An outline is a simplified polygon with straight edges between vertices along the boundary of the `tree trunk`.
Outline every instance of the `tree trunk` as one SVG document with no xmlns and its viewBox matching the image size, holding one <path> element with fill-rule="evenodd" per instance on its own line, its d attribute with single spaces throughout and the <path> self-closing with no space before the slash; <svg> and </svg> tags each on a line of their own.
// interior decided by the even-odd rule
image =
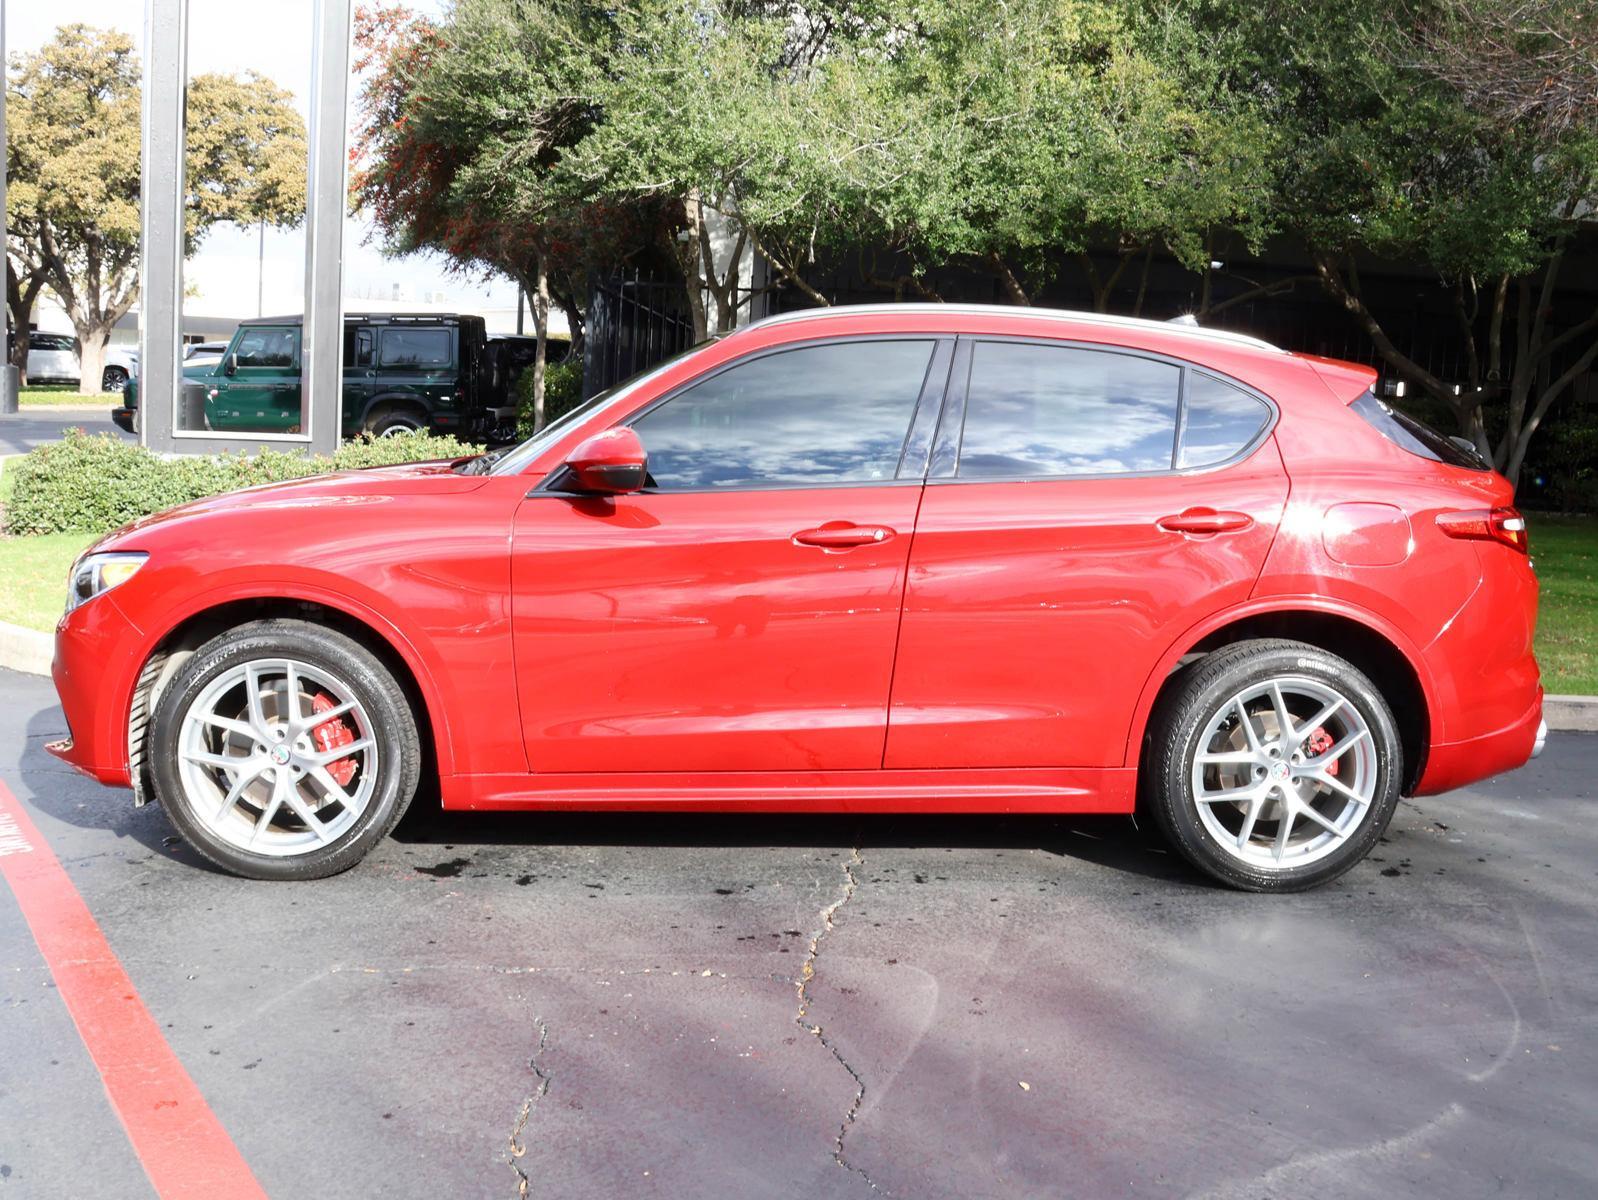
<svg viewBox="0 0 1598 1200">
<path fill-rule="evenodd" d="M 81 395 L 96 395 L 100 393 L 104 368 L 105 354 L 111 331 L 110 325 L 73 321 L 80 344 L 80 377 L 78 390 Z"/>
<path fill-rule="evenodd" d="M 7 305 L 11 314 L 14 337 L 10 353 L 10 362 L 18 368 L 22 385 L 27 385 L 27 359 L 31 341 L 31 315 L 35 301 L 45 282 L 45 275 L 41 269 L 30 272 L 25 282 L 19 279 L 8 256 L 6 262 Z"/>
<path fill-rule="evenodd" d="M 686 225 L 686 239 L 673 235 L 669 248 L 676 259 L 684 279 L 684 286 L 694 330 L 694 340 L 696 344 L 707 339 L 709 330 L 705 299 L 705 282 L 701 270 L 702 259 L 700 246 L 703 217 L 702 206 L 698 189 L 691 189 L 684 201 L 684 214 Z"/>
<path fill-rule="evenodd" d="M 543 429 L 546 422 L 545 383 L 550 300 L 547 256 L 540 250 L 535 259 L 535 278 L 531 301 L 535 332 L 535 355 L 533 363 L 533 424 L 535 433 Z"/>
</svg>

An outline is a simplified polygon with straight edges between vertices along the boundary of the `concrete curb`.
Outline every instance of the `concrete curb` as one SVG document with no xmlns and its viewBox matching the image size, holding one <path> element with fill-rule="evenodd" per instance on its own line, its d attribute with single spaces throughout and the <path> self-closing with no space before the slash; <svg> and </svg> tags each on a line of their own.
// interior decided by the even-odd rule
<svg viewBox="0 0 1598 1200">
<path fill-rule="evenodd" d="M 49 676 L 51 672 L 54 640 L 52 635 L 0 621 L 0 666 L 26 673 Z"/>
<path fill-rule="evenodd" d="M 1544 695 L 1544 717 L 1550 730 L 1569 731 L 1598 732 L 1598 696 L 1558 695 Z"/>
</svg>

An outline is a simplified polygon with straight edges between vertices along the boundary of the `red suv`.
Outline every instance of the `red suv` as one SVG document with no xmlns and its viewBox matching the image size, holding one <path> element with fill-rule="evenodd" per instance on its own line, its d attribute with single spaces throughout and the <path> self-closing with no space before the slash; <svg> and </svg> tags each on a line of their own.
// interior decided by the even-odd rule
<svg viewBox="0 0 1598 1200">
<path fill-rule="evenodd" d="M 1541 689 L 1532 647 L 1537 587 L 1509 484 L 1458 445 L 1380 403 L 1369 368 L 1287 353 L 1248 337 L 1160 323 L 1024 309 L 897 306 L 813 311 L 766 320 L 709 343 L 589 402 L 521 446 L 471 460 L 331 475 L 219 496 L 140 521 L 100 541 L 75 565 L 54 671 L 72 737 L 52 750 L 99 780 L 154 797 L 200 853 L 253 878 L 322 877 L 352 865 L 392 828 L 426 774 L 448 808 L 1130 813 L 1140 803 L 1195 866 L 1238 888 L 1291 891 L 1337 877 L 1376 843 L 1401 796 L 1436 793 L 1522 764 L 1542 746 Z"/>
</svg>

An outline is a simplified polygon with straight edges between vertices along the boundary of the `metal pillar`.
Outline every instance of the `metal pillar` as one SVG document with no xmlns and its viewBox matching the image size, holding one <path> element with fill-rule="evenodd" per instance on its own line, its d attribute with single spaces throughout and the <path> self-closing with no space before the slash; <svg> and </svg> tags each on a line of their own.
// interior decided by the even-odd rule
<svg viewBox="0 0 1598 1200">
<path fill-rule="evenodd" d="M 341 439 L 343 329 L 341 308 L 343 231 L 347 197 L 347 117 L 352 31 L 352 0 L 315 0 L 307 189 L 305 297 L 301 380 L 312 451 L 331 454 Z"/>
<path fill-rule="evenodd" d="M 8 161 L 5 100 L 9 74 L 5 44 L 6 0 L 0 0 L 0 260 L 8 254 L 8 229 L 6 219 L 6 178 Z M 10 365 L 9 347 L 0 366 L 0 413 L 14 413 L 18 411 L 19 395 L 19 374 L 16 368 Z"/>
<path fill-rule="evenodd" d="M 290 445 L 330 454 L 341 437 L 342 377 L 342 253 L 346 187 L 347 110 L 352 28 L 352 0 L 316 0 L 314 7 L 306 229 L 305 293 L 301 380 L 305 431 L 292 435 L 219 435 L 176 429 L 181 383 L 180 357 L 184 231 L 183 214 L 188 0 L 146 0 L 143 96 L 141 293 L 140 436 L 145 445 L 162 452 L 211 453 L 256 444 Z"/>
<path fill-rule="evenodd" d="M 184 222 L 184 152 L 188 0 L 146 0 L 143 81 L 142 88 L 139 413 L 141 442 L 162 451 L 174 450 L 175 417 L 179 400 Z"/>
</svg>

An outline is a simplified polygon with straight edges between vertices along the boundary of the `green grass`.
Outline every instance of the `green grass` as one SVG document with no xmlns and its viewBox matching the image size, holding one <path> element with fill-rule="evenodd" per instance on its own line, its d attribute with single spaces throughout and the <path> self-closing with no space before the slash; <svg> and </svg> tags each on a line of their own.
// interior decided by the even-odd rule
<svg viewBox="0 0 1598 1200">
<path fill-rule="evenodd" d="M 21 388 L 18 394 L 20 407 L 98 407 L 102 405 L 113 407 L 120 403 L 120 397 L 110 393 L 96 392 L 84 394 L 71 385 L 40 385 Z"/>
<path fill-rule="evenodd" d="M 67 573 L 76 555 L 98 535 L 68 533 L 29 537 L 0 537 L 0 621 L 48 632 L 53 630 L 65 604 Z"/>
<path fill-rule="evenodd" d="M 1533 513 L 1529 519 L 1532 552 L 1541 586 L 1536 648 L 1545 690 L 1551 693 L 1598 695 L 1598 517 L 1563 517 Z"/>
</svg>

